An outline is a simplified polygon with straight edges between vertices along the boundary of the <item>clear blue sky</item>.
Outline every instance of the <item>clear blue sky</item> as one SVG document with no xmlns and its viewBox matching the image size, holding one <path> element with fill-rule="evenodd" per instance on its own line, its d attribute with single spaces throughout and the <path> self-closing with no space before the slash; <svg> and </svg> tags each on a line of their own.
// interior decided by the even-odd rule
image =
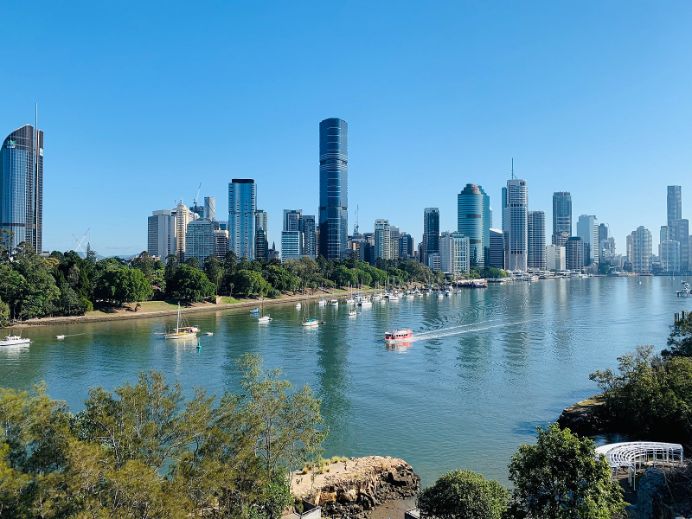
<svg viewBox="0 0 692 519">
<path fill-rule="evenodd" d="M 40 103 L 40 124 L 46 132 L 45 185 L 45 248 L 68 249 L 89 227 L 92 246 L 103 255 L 131 253 L 146 249 L 146 218 L 152 210 L 171 207 L 182 197 L 189 205 L 201 181 L 203 195 L 216 195 L 221 216 L 227 209 L 227 182 L 234 177 L 254 177 L 258 184 L 258 206 L 270 212 L 270 239 L 279 241 L 282 208 L 298 208 L 316 214 L 318 202 L 318 121 L 335 115 L 349 121 L 349 176 L 350 228 L 358 205 L 361 231 L 372 229 L 374 219 L 383 217 L 421 240 L 423 207 L 440 206 L 443 230 L 456 228 L 456 194 L 468 181 L 482 184 L 490 195 L 496 226 L 500 226 L 499 196 L 514 156 L 516 174 L 528 181 L 530 209 L 545 210 L 548 235 L 552 219 L 552 191 L 572 191 L 574 216 L 591 212 L 610 225 L 620 252 L 624 252 L 624 235 L 640 225 L 649 227 L 657 244 L 659 226 L 665 223 L 666 184 L 683 185 L 683 216 L 692 218 L 692 2 L 461 2 L 313 1 L 309 2 L 139 2 L 4 2 L 1 13 L 2 71 L 0 82 L 0 134 L 33 120 L 34 100 Z"/>
</svg>

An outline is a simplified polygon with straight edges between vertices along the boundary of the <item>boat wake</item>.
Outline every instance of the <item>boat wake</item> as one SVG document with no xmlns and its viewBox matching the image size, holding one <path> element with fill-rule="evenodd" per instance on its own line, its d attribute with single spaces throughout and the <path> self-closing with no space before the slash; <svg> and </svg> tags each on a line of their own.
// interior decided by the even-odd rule
<svg viewBox="0 0 692 519">
<path fill-rule="evenodd" d="M 540 319 L 533 319 L 518 321 L 502 322 L 490 325 L 488 323 L 503 321 L 502 319 L 496 319 L 480 323 L 473 323 L 424 332 L 416 333 L 413 337 L 410 342 L 415 342 L 442 338 L 470 333 L 475 333 L 497 328 L 516 326 L 532 322 L 540 321 Z"/>
</svg>

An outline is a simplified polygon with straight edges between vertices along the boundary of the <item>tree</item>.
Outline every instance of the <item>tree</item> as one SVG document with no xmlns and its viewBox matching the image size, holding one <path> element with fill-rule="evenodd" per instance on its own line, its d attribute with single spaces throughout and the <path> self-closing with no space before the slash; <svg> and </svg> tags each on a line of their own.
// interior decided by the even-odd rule
<svg viewBox="0 0 692 519">
<path fill-rule="evenodd" d="M 672 330 L 669 336 L 667 343 L 670 349 L 663 350 L 662 355 L 665 358 L 679 356 L 688 357 L 692 357 L 692 312 L 683 313 L 681 318 L 676 320 L 673 325 Z"/>
<path fill-rule="evenodd" d="M 10 316 L 10 312 L 9 305 L 5 302 L 0 299 L 0 327 L 4 327 L 9 324 Z"/>
<path fill-rule="evenodd" d="M 427 517 L 434 517 L 438 519 L 501 519 L 508 506 L 509 498 L 509 492 L 498 483 L 494 481 L 485 479 L 481 474 L 464 470 L 458 470 L 446 474 L 439 478 L 432 487 L 426 489 L 419 495 L 418 505 L 422 513 Z"/>
<path fill-rule="evenodd" d="M 239 270 L 234 277 L 234 287 L 236 293 L 245 296 L 264 296 L 268 294 L 272 288 L 270 284 L 262 277 L 261 273 L 251 270 Z"/>
<path fill-rule="evenodd" d="M 119 305 L 129 302 L 142 301 L 147 300 L 151 297 L 152 289 L 148 281 L 143 272 L 137 269 L 124 266 L 111 267 L 101 273 L 95 287 L 95 295 L 96 299 Z"/>
<path fill-rule="evenodd" d="M 187 304 L 204 301 L 214 297 L 216 294 L 215 286 L 210 282 L 204 272 L 199 269 L 186 264 L 181 264 L 175 269 L 175 273 L 171 281 L 167 283 L 168 297 L 176 301 L 183 302 Z"/>
<path fill-rule="evenodd" d="M 596 456 L 594 442 L 588 438 L 581 438 L 553 423 L 546 428 L 539 428 L 536 445 L 522 445 L 514 455 L 509 466 L 509 476 L 514 485 L 512 511 L 516 517 L 563 519 L 609 519 L 623 512 L 625 505 L 619 485 L 612 480 L 609 466 L 605 458 Z"/>
</svg>

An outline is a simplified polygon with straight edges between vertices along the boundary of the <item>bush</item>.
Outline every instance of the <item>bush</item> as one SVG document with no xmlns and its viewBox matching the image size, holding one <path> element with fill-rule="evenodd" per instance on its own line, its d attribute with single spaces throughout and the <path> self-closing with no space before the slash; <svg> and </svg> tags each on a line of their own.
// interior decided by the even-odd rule
<svg viewBox="0 0 692 519">
<path fill-rule="evenodd" d="M 458 470 L 446 474 L 439 478 L 432 487 L 425 489 L 418 498 L 418 506 L 424 515 L 441 519 L 501 519 L 508 506 L 509 492 L 498 483 L 492 480 L 488 480 L 481 475 L 472 471 Z"/>
</svg>

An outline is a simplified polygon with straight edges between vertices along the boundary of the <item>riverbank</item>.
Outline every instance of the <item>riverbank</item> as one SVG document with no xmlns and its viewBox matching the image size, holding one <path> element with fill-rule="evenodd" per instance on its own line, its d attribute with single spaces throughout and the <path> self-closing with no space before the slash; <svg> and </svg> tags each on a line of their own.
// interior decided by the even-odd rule
<svg viewBox="0 0 692 519">
<path fill-rule="evenodd" d="M 8 328 L 27 328 L 41 326 L 104 322 L 129 319 L 141 319 L 156 318 L 176 315 L 178 310 L 177 305 L 161 301 L 149 301 L 140 303 L 140 308 L 135 310 L 136 302 L 111 311 L 95 310 L 80 316 L 69 316 L 47 317 L 12 323 Z M 260 299 L 255 298 L 239 299 L 217 296 L 217 303 L 196 303 L 188 307 L 181 307 L 181 314 L 196 314 L 222 311 L 243 310 L 257 307 L 260 303 Z M 318 289 L 309 294 L 283 295 L 274 299 L 263 299 L 265 307 L 329 298 L 342 298 L 349 295 L 349 291 L 341 289 Z M 360 290 L 361 293 L 372 293 L 376 290 L 370 288 Z"/>
</svg>

